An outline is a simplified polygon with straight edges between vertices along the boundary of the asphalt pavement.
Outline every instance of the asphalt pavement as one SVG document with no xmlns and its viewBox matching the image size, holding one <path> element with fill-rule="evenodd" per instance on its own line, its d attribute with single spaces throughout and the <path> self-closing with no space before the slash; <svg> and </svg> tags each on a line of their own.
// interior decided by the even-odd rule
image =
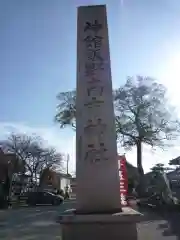
<svg viewBox="0 0 180 240">
<path fill-rule="evenodd" d="M 10 210 L 0 211 L 0 240 L 39 240 L 41 239 L 46 240 L 61 240 L 61 228 L 60 224 L 56 221 L 59 214 L 63 212 L 66 208 L 73 208 L 73 205 L 70 203 L 66 203 L 60 206 L 40 206 L 32 208 L 23 208 L 14 210 Z M 137 224 L 138 234 L 138 240 L 180 240 L 180 213 L 158 214 L 154 212 L 146 210 L 140 210 L 144 215 L 141 222 Z"/>
</svg>

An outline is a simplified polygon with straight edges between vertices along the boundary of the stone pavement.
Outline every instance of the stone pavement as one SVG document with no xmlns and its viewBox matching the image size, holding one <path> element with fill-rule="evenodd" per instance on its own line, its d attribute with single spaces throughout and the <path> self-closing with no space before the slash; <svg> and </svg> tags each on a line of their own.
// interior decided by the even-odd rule
<svg viewBox="0 0 180 240">
<path fill-rule="evenodd" d="M 43 240 L 56 240 L 61 239 L 61 229 L 59 223 L 56 222 L 57 216 L 61 213 L 66 209 L 70 208 L 74 208 L 74 204 L 71 202 L 67 202 L 59 207 L 53 206 L 42 206 L 31 208 L 24 208 L 17 210 L 0 211 L 0 240 L 39 240 L 43 238 Z M 163 214 L 165 216 L 160 216 L 154 212 L 144 211 L 144 217 L 141 222 L 137 225 L 138 231 L 139 240 L 180 240 L 180 229 L 179 225 L 180 219 L 180 213 Z"/>
<path fill-rule="evenodd" d="M 60 234 L 61 236 L 60 226 L 57 222 L 56 224 L 55 218 L 59 209 L 58 207 L 48 206 L 41 207 L 28 208 L 24 208 L 17 210 L 8 210 L 6 214 L 4 213 L 3 212 L 4 217 L 4 221 L 3 222 L 1 217 L 0 226 L 0 239 L 3 240 L 38 240 L 42 238 L 45 240 L 51 239 L 53 240 L 57 239 L 61 239 Z"/>
</svg>

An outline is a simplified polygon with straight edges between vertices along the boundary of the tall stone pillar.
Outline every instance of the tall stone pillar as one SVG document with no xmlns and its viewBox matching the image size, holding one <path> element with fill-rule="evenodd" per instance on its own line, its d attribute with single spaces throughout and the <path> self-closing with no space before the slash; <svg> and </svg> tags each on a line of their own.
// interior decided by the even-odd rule
<svg viewBox="0 0 180 240">
<path fill-rule="evenodd" d="M 83 240 L 102 239 L 107 240 L 111 239 L 116 240 L 122 239 L 133 240 L 137 239 L 136 223 L 140 214 L 130 208 L 123 208 L 121 211 L 120 198 L 120 186 L 118 166 L 115 126 L 112 91 L 112 86 L 108 34 L 106 8 L 103 4 L 98 6 L 94 6 L 78 7 L 78 14 L 77 55 L 77 87 L 76 118 L 76 167 L 77 189 L 76 210 L 66 211 L 64 216 L 61 216 L 62 232 L 62 236 L 63 240 Z"/>
<path fill-rule="evenodd" d="M 113 102 L 109 46 L 106 8 L 105 5 L 78 7 L 77 38 L 77 77 L 76 128 L 76 165 L 77 187 L 77 209 L 87 212 L 89 211 L 94 212 L 120 210 L 119 175 L 118 170 L 117 151 Z"/>
</svg>

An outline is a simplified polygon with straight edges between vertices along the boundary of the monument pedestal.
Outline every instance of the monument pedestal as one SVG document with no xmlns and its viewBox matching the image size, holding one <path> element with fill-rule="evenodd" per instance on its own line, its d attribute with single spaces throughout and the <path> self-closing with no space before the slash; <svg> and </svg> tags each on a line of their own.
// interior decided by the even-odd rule
<svg viewBox="0 0 180 240">
<path fill-rule="evenodd" d="M 62 226 L 62 240 L 102 240 L 100 239 L 107 240 L 137 240 L 137 232 L 136 223 L 140 221 L 141 214 L 130 208 L 128 207 L 122 209 L 122 212 L 113 214 L 108 214 L 78 215 L 69 212 L 69 214 L 62 216 L 60 222 Z"/>
</svg>

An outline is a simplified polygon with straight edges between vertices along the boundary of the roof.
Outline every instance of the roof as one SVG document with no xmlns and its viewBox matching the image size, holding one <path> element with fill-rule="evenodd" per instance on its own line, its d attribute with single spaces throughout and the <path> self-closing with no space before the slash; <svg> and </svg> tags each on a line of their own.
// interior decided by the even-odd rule
<svg viewBox="0 0 180 240">
<path fill-rule="evenodd" d="M 167 173 L 167 176 L 170 177 L 179 177 L 180 179 L 180 168 L 178 168 L 173 171 Z"/>
<path fill-rule="evenodd" d="M 139 174 L 138 173 L 137 167 L 133 166 L 132 164 L 127 161 L 126 162 L 126 166 L 129 179 L 130 178 L 136 178 L 134 179 L 138 178 Z"/>
<path fill-rule="evenodd" d="M 57 174 L 59 177 L 70 178 L 71 180 L 72 176 L 71 174 L 67 174 L 55 171 L 55 170 L 48 168 L 47 168 L 43 170 L 41 174 L 44 173 L 42 174 L 47 174 L 52 173 Z"/>
<path fill-rule="evenodd" d="M 72 177 L 72 175 L 71 174 L 59 173 L 57 172 L 58 175 L 65 178 L 71 179 Z"/>
<path fill-rule="evenodd" d="M 175 158 L 171 160 L 170 161 L 170 165 L 180 165 L 180 156 L 179 156 Z"/>
</svg>

